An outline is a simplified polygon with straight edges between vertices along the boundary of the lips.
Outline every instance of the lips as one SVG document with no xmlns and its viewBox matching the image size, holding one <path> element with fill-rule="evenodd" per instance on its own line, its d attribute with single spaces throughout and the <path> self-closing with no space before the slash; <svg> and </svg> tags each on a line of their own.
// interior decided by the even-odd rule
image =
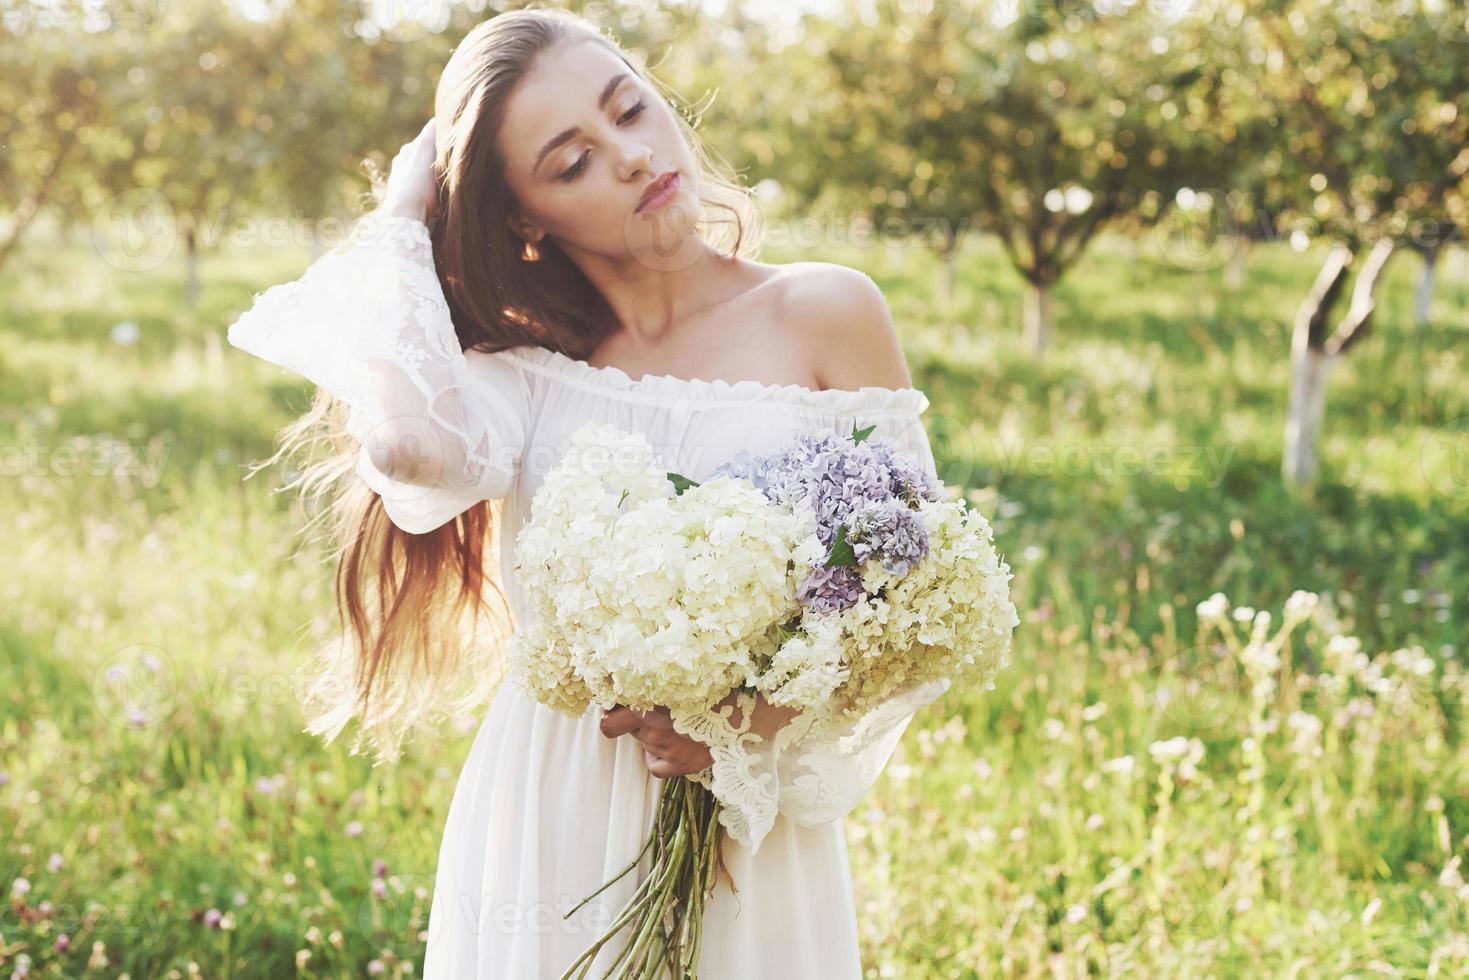
<svg viewBox="0 0 1469 980">
<path fill-rule="evenodd" d="M 645 190 L 636 209 L 640 212 L 656 199 L 660 200 L 668 196 L 667 192 L 671 189 L 676 189 L 676 182 L 678 178 L 678 171 L 669 171 L 656 178 Z"/>
</svg>

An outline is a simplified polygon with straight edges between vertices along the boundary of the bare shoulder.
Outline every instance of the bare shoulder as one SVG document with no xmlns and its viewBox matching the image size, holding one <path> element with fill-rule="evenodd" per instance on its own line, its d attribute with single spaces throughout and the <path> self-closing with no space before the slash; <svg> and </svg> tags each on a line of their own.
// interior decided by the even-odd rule
<svg viewBox="0 0 1469 980">
<path fill-rule="evenodd" d="M 783 267 L 784 290 L 781 299 L 817 377 L 822 388 L 857 389 L 866 386 L 910 388 L 912 381 L 887 302 L 878 284 L 866 272 L 836 263 L 810 261 L 791 263 Z"/>
</svg>

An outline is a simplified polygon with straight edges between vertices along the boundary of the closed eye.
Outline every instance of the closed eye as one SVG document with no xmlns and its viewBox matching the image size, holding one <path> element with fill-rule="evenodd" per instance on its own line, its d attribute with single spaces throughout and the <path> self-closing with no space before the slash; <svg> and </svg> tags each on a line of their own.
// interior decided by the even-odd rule
<svg viewBox="0 0 1469 980">
<path fill-rule="evenodd" d="M 560 175 L 558 179 L 570 183 L 583 170 L 590 151 L 582 154 L 572 166 Z M 646 106 L 644 102 L 640 100 L 619 118 L 619 125 L 629 122 L 644 110 Z"/>
</svg>

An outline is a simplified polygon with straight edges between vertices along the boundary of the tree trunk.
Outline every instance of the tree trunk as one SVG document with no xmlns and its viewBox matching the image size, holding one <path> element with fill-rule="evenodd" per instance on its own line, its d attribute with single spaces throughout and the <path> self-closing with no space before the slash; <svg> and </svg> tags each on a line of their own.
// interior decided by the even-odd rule
<svg viewBox="0 0 1469 980">
<path fill-rule="evenodd" d="M 1024 290 L 1023 335 L 1025 349 L 1034 356 L 1039 357 L 1045 354 L 1048 344 L 1051 331 L 1050 283 L 1038 284 L 1027 280 Z"/>
<path fill-rule="evenodd" d="M 1431 304 L 1435 286 L 1435 275 L 1440 249 L 1436 244 L 1423 248 L 1420 252 L 1423 259 L 1423 268 L 1415 292 L 1415 325 L 1421 329 L 1429 324 Z"/>
<path fill-rule="evenodd" d="M 8 259 L 18 245 L 26 229 L 40 212 L 57 179 L 63 163 L 77 142 L 77 131 L 75 127 L 67 131 L 51 163 L 29 196 L 25 198 L 15 210 L 13 224 L 6 240 L 0 244 L 0 271 L 4 268 Z"/>
<path fill-rule="evenodd" d="M 1317 467 L 1317 446 L 1323 420 L 1327 378 L 1333 361 L 1368 333 L 1375 308 L 1375 289 L 1395 249 L 1392 237 L 1383 235 L 1373 246 L 1353 285 L 1349 306 L 1340 324 L 1328 335 L 1328 323 L 1357 260 L 1354 249 L 1342 242 L 1334 245 L 1311 290 L 1298 311 L 1292 332 L 1291 375 L 1282 460 L 1282 475 L 1287 485 L 1300 491 L 1315 482 Z"/>
<path fill-rule="evenodd" d="M 951 311 L 955 302 L 956 290 L 956 259 L 957 247 L 952 244 L 944 251 L 942 258 L 944 274 L 944 298 L 948 307 Z"/>
<path fill-rule="evenodd" d="M 1335 357 L 1310 346 L 1293 345 L 1291 363 L 1291 379 L 1282 470 L 1285 480 L 1295 486 L 1308 486 L 1314 481 L 1317 470 L 1316 450 L 1322 425 L 1328 376 Z"/>
<path fill-rule="evenodd" d="M 1345 288 L 1355 257 L 1354 251 L 1343 243 L 1333 246 L 1312 288 L 1298 310 L 1292 332 L 1290 383 L 1282 460 L 1282 476 L 1287 485 L 1299 490 L 1313 484 L 1317 467 L 1316 446 L 1321 426 L 1330 360 L 1324 346 L 1329 316 Z"/>
<path fill-rule="evenodd" d="M 192 221 L 185 230 L 186 257 L 185 305 L 191 311 L 196 309 L 200 291 L 198 266 L 199 262 L 197 235 Z"/>
<path fill-rule="evenodd" d="M 1229 256 L 1225 269 L 1224 281 L 1226 286 L 1236 288 L 1243 284 L 1248 264 L 1252 243 L 1247 235 L 1236 235 L 1233 239 L 1233 248 Z"/>
</svg>

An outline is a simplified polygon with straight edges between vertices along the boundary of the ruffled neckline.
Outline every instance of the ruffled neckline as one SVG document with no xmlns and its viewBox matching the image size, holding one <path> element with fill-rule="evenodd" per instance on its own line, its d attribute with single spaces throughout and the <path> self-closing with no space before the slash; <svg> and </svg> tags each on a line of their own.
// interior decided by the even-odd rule
<svg viewBox="0 0 1469 980">
<path fill-rule="evenodd" d="M 782 402 L 810 409 L 837 412 L 905 412 L 920 414 L 929 407 L 929 398 L 919 389 L 866 386 L 856 389 L 816 389 L 794 384 L 773 384 L 752 380 L 693 379 L 666 374 L 645 374 L 635 379 L 621 368 L 611 365 L 595 366 L 547 347 L 530 344 L 510 349 L 506 352 L 540 373 L 555 376 L 572 384 L 650 403 L 675 402 Z"/>
</svg>

